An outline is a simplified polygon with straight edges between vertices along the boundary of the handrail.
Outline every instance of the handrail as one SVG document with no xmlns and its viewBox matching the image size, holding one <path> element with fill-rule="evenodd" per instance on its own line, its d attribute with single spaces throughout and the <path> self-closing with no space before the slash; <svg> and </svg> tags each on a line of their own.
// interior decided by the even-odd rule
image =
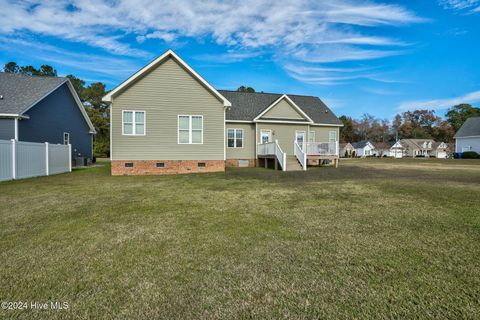
<svg viewBox="0 0 480 320">
<path fill-rule="evenodd" d="M 260 155 L 275 155 L 282 168 L 283 171 L 286 171 L 286 154 L 281 148 L 278 142 L 278 140 L 274 140 L 276 141 L 274 142 L 261 143 L 257 144 L 257 154 Z"/>
<path fill-rule="evenodd" d="M 307 143 L 306 153 L 309 155 L 321 155 L 338 156 L 339 154 L 339 143 L 340 142 L 337 141 L 333 142 L 307 142 L 306 145 Z"/>
<path fill-rule="evenodd" d="M 294 144 L 294 153 L 301 165 L 303 170 L 307 170 L 307 153 L 303 151 L 297 141 L 295 141 Z"/>
</svg>

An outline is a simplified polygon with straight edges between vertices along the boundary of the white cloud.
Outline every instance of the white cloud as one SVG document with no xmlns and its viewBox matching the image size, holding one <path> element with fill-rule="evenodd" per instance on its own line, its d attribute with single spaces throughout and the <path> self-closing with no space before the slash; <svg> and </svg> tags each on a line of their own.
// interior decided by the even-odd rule
<svg viewBox="0 0 480 320">
<path fill-rule="evenodd" d="M 102 48 L 110 54 L 147 58 L 151 57 L 151 53 L 139 48 L 145 41 L 158 40 L 175 45 L 179 39 L 211 40 L 226 48 L 226 53 L 215 56 L 203 56 L 203 59 L 215 59 L 219 62 L 226 63 L 251 58 L 256 51 L 269 52 L 279 60 L 296 60 L 300 62 L 323 63 L 370 60 L 406 53 L 403 48 L 410 45 L 399 39 L 373 35 L 377 26 L 388 26 L 395 27 L 427 21 L 404 7 L 371 0 L 297 0 L 252 0 L 236 1 L 206 0 L 202 1 L 180 0 L 173 1 L 161 0 L 46 0 L 40 2 L 32 0 L 0 0 L 0 35 L 20 37 L 24 34 L 43 35 Z"/>
<path fill-rule="evenodd" d="M 472 13 L 480 12 L 480 0 L 439 0 L 439 2 L 444 8 L 449 9 L 461 11 L 465 10 Z"/>
<path fill-rule="evenodd" d="M 401 111 L 414 110 L 414 109 L 423 108 L 429 109 L 438 110 L 449 108 L 455 105 L 463 103 L 473 103 L 480 102 L 480 91 L 475 91 L 458 97 L 443 99 L 436 99 L 424 101 L 413 101 L 405 102 L 401 103 L 397 110 Z"/>
</svg>

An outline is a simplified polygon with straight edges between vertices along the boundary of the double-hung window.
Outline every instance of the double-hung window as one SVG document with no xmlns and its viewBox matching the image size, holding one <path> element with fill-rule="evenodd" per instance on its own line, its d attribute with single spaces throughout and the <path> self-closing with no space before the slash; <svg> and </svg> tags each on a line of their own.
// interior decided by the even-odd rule
<svg viewBox="0 0 480 320">
<path fill-rule="evenodd" d="M 227 147 L 230 148 L 243 148 L 244 133 L 243 129 L 232 128 L 228 128 L 227 131 Z"/>
<path fill-rule="evenodd" d="M 199 115 L 178 115 L 178 144 L 203 144 L 203 116 Z"/>
<path fill-rule="evenodd" d="M 316 132 L 314 131 L 309 131 L 308 142 L 315 142 L 316 140 L 316 136 L 315 138 Z"/>
<path fill-rule="evenodd" d="M 63 135 L 63 143 L 64 145 L 68 145 L 70 142 L 70 134 L 68 132 L 64 132 Z"/>
<path fill-rule="evenodd" d="M 145 111 L 123 111 L 122 117 L 123 135 L 145 135 Z"/>
</svg>

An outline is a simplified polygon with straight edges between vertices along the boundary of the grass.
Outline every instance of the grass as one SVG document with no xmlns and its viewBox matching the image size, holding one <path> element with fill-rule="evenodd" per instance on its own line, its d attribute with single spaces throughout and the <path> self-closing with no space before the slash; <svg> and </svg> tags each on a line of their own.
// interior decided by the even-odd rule
<svg viewBox="0 0 480 320">
<path fill-rule="evenodd" d="M 225 173 L 156 177 L 110 177 L 108 166 L 77 170 L 69 174 L 0 183 L 0 301 L 68 302 L 67 310 L 0 310 L 0 318 L 39 319 L 78 319 L 95 318 L 112 319 L 259 318 L 341 319 L 426 318 L 477 318 L 480 311 L 480 161 L 368 159 L 342 161 L 339 168 L 312 168 L 305 172 L 281 172 L 263 169 L 230 169 Z"/>
</svg>

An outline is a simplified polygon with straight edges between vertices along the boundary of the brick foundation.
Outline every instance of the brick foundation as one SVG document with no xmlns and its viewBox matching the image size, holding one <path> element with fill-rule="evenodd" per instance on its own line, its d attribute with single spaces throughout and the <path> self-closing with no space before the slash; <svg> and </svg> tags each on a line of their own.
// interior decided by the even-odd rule
<svg viewBox="0 0 480 320">
<path fill-rule="evenodd" d="M 122 175 L 161 175 L 195 173 L 217 172 L 221 172 L 225 171 L 225 160 L 111 160 L 111 174 L 115 176 Z M 134 167 L 125 167 L 125 163 L 132 163 Z M 157 163 L 164 163 L 164 168 L 157 167 Z M 205 167 L 199 167 L 197 163 L 205 163 Z"/>
<path fill-rule="evenodd" d="M 254 167 L 256 166 L 256 162 L 255 159 L 227 159 L 225 162 L 225 166 L 228 167 L 239 167 L 239 160 L 247 160 L 248 162 L 248 167 Z"/>
<path fill-rule="evenodd" d="M 309 166 L 319 166 L 323 159 L 308 159 L 307 161 Z M 326 166 L 335 166 L 338 159 L 329 159 L 330 163 Z"/>
</svg>

